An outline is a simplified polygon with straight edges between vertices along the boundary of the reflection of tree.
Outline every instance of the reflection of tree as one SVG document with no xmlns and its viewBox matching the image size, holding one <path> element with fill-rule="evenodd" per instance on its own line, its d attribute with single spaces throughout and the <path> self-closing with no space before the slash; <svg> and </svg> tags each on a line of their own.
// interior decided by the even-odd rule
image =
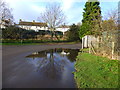
<svg viewBox="0 0 120 90">
<path fill-rule="evenodd" d="M 59 76 L 62 71 L 63 69 L 64 71 L 64 66 L 67 62 L 68 61 L 64 59 L 66 58 L 60 56 L 60 55 L 56 53 L 60 50 L 57 51 L 56 49 L 54 50 L 48 50 L 50 51 L 41 52 L 42 53 L 44 53 L 44 56 L 46 57 L 37 58 L 37 62 L 36 63 L 32 62 L 35 60 L 31 61 L 32 63 L 33 65 L 33 63 L 38 65 L 34 65 L 38 68 L 37 69 L 36 71 L 40 71 L 44 73 L 48 76 L 52 78 L 55 78 Z M 40 51 L 39 53 L 36 55 L 39 55 L 40 54 Z"/>
<path fill-rule="evenodd" d="M 52 78 L 54 78 L 58 77 L 63 70 L 64 70 L 64 66 L 70 63 L 68 60 L 71 60 L 69 61 L 74 62 L 75 59 L 78 53 L 78 50 L 62 49 L 53 49 L 55 50 L 51 49 L 53 50 L 48 50 L 40 52 L 37 52 L 35 55 L 34 53 L 26 57 L 29 58 L 33 58 L 33 59 L 28 61 L 33 64 L 35 64 L 33 65 L 37 68 L 36 71 L 40 71 L 44 73 L 46 75 Z M 71 54 L 67 55 L 61 55 L 62 50 L 64 50 L 67 54 L 68 52 Z"/>
<path fill-rule="evenodd" d="M 40 70 L 44 72 L 49 76 L 53 78 L 54 78 L 59 75 L 59 74 L 63 69 L 64 65 L 62 65 L 59 61 L 55 60 L 55 57 L 53 51 L 52 49 L 49 54 L 50 54 L 50 56 L 46 58 L 49 59 L 46 61 L 48 61 L 46 65 L 47 66 L 42 67 Z"/>
</svg>

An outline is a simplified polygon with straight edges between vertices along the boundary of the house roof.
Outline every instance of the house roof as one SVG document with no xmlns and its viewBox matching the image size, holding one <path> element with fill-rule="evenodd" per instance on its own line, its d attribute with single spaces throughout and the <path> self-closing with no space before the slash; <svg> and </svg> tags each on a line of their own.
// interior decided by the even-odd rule
<svg viewBox="0 0 120 90">
<path fill-rule="evenodd" d="M 69 28 L 71 26 L 66 25 L 62 25 L 57 28 Z"/>
<path fill-rule="evenodd" d="M 10 19 L 3 19 L 2 21 L 6 23 L 9 23 L 10 21 Z"/>
<path fill-rule="evenodd" d="M 18 25 L 22 25 L 31 26 L 47 26 L 47 23 L 37 22 L 34 21 L 34 22 L 20 21 Z"/>
</svg>

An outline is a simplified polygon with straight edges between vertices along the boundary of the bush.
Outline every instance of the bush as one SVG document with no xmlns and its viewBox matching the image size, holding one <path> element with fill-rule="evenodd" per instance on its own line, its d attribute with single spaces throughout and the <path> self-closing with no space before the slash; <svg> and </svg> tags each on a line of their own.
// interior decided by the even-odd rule
<svg viewBox="0 0 120 90">
<path fill-rule="evenodd" d="M 2 30 L 2 38 L 5 39 L 17 39 L 15 40 L 24 39 L 34 39 L 37 33 L 33 30 L 26 30 L 18 27 L 12 26 L 10 26 Z"/>
<path fill-rule="evenodd" d="M 79 32 L 78 32 L 80 27 L 77 25 L 73 24 L 72 27 L 71 25 L 69 31 L 66 32 L 67 39 L 70 41 L 75 41 L 80 40 L 79 36 Z"/>
</svg>

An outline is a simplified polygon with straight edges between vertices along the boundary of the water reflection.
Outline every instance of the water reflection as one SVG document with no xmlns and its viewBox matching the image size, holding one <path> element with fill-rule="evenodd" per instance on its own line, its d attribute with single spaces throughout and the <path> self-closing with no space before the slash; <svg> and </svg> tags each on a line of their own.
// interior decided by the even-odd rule
<svg viewBox="0 0 120 90">
<path fill-rule="evenodd" d="M 66 71 L 66 70 L 70 70 L 72 74 L 72 71 L 74 71 L 74 62 L 79 50 L 69 49 L 50 49 L 52 50 L 48 50 L 37 52 L 35 52 L 30 55 L 26 56 L 27 61 L 31 64 L 34 65 L 35 69 L 35 71 L 44 73 L 44 74 L 48 76 L 46 77 L 49 77 L 55 79 L 53 78 L 58 78 L 59 76 L 59 78 L 63 75 L 60 75 Z"/>
</svg>

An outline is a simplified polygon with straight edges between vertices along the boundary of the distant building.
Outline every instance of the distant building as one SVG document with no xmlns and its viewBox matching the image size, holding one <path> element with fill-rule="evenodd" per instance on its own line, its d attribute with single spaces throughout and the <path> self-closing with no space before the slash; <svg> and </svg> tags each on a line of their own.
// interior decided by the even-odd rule
<svg viewBox="0 0 120 90">
<path fill-rule="evenodd" d="M 37 31 L 42 30 L 48 30 L 48 28 L 47 23 L 37 22 L 36 23 L 34 19 L 33 22 L 22 21 L 20 18 L 19 24 L 17 24 L 18 27 L 28 30 L 33 30 Z"/>
<path fill-rule="evenodd" d="M 17 24 L 18 27 L 28 30 L 33 30 L 37 31 L 42 30 L 49 30 L 49 28 L 47 24 L 48 23 L 37 22 L 36 23 L 34 19 L 33 22 L 22 21 L 20 18 L 19 24 Z M 65 25 L 63 25 L 58 27 L 57 26 L 56 31 L 60 31 L 63 32 L 64 35 L 64 31 L 65 33 L 69 28 L 69 26 Z"/>
<path fill-rule="evenodd" d="M 66 25 L 63 25 L 58 27 L 57 26 L 56 31 L 60 31 L 64 33 L 63 34 L 67 31 L 68 31 L 70 27 Z"/>
<path fill-rule="evenodd" d="M 7 20 L 0 20 L 0 28 L 5 28 L 11 25 L 12 25 L 10 19 L 5 19 Z"/>
</svg>

